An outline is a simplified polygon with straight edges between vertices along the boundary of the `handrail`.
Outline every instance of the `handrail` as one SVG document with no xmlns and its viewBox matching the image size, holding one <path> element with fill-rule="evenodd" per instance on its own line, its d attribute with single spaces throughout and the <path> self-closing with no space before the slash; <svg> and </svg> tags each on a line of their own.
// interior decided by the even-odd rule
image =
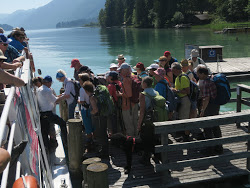
<svg viewBox="0 0 250 188">
<path fill-rule="evenodd" d="M 9 93 L 6 100 L 2 113 L 0 120 L 0 145 L 2 145 L 2 141 L 6 127 L 6 124 L 10 108 L 11 103 L 15 92 L 15 86 L 12 86 L 10 89 Z M 15 76 L 18 76 L 19 74 L 20 68 L 17 68 L 16 73 L 15 71 Z"/>
<path fill-rule="evenodd" d="M 6 124 L 8 116 L 10 112 L 10 109 L 14 108 L 13 103 L 15 94 L 18 89 L 21 95 L 20 98 L 22 102 L 21 105 L 22 107 L 20 108 L 17 106 L 14 107 L 18 110 L 19 120 L 17 117 L 17 124 L 20 125 L 23 123 L 22 117 L 20 118 L 22 108 L 25 108 L 24 114 L 26 114 L 26 109 L 29 116 L 30 124 L 29 128 L 26 127 L 28 131 L 34 130 L 31 137 L 34 137 L 33 133 L 36 133 L 38 140 L 35 138 L 36 142 L 32 139 L 32 145 L 39 142 L 40 148 L 38 145 L 38 150 L 34 149 L 32 151 L 38 152 L 38 156 L 40 157 L 40 150 L 41 149 L 41 153 L 42 157 L 37 160 L 41 162 L 44 170 L 40 171 L 38 174 L 38 180 L 41 184 L 41 177 L 46 183 L 46 187 L 50 187 L 53 188 L 53 184 L 51 170 L 50 166 L 48 162 L 47 155 L 44 146 L 40 129 L 40 115 L 37 111 L 37 105 L 34 97 L 30 87 L 31 79 L 30 69 L 30 65 L 29 60 L 25 60 L 23 67 L 16 70 L 15 75 L 16 77 L 20 77 L 25 81 L 26 85 L 20 88 L 13 86 L 10 88 L 3 110 L 0 121 L 0 136 L 1 144 L 4 137 L 4 133 L 7 128 Z M 7 183 L 8 176 L 9 170 L 9 164 L 8 164 L 3 174 L 2 180 L 1 187 L 6 187 Z M 11 155 L 14 133 L 14 128 L 17 126 L 11 126 L 11 135 L 9 139 L 8 151 Z M 19 169 L 19 177 L 20 175 L 20 167 Z M 31 164 L 29 163 L 30 166 L 31 169 Z M 43 173 L 44 174 L 40 174 L 40 172 Z M 25 75 L 25 77 L 22 76 Z M 28 151 L 31 152 L 31 150 Z"/>
<path fill-rule="evenodd" d="M 169 157 L 167 152 L 177 151 L 185 149 L 189 149 L 214 146 L 220 144 L 226 144 L 242 142 L 247 142 L 250 146 L 250 134 L 248 134 L 250 130 L 250 125 L 247 132 L 242 132 L 241 134 L 224 136 L 220 138 L 216 138 L 203 140 L 199 140 L 190 142 L 178 143 L 169 144 L 168 138 L 169 134 L 175 132 L 195 129 L 200 128 L 205 128 L 226 125 L 235 125 L 240 126 L 240 123 L 245 122 L 250 122 L 250 115 L 249 117 L 250 110 L 245 110 L 241 112 L 241 104 L 244 104 L 250 106 L 250 102 L 242 99 L 242 91 L 250 93 L 250 86 L 239 84 L 237 86 L 237 113 L 224 114 L 220 115 L 204 117 L 189 119 L 172 121 L 160 122 L 155 122 L 155 134 L 160 134 L 162 143 L 155 146 L 155 153 L 161 153 L 162 157 L 162 164 L 156 164 L 155 171 L 167 171 L 170 169 L 176 169 L 185 167 L 190 166 L 196 166 L 204 164 L 210 164 L 221 161 L 226 161 L 243 158 L 247 158 L 246 169 L 250 171 L 250 152 L 249 148 L 245 151 L 239 151 L 235 153 L 227 153 L 222 155 L 206 157 L 205 158 L 201 156 L 198 158 L 181 159 L 173 162 L 169 161 Z M 165 180 L 169 175 L 167 172 L 165 177 Z"/>
</svg>

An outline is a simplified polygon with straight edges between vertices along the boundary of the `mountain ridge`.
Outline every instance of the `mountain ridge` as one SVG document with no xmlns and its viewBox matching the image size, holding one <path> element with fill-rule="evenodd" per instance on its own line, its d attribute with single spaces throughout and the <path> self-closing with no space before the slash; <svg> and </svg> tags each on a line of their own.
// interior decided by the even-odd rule
<svg viewBox="0 0 250 188">
<path fill-rule="evenodd" d="M 66 22 L 74 20 L 83 19 L 88 19 L 97 18 L 99 13 L 100 9 L 104 7 L 105 0 L 70 0 L 72 1 L 64 0 L 54 0 L 49 3 L 45 5 L 35 9 L 23 10 L 18 10 L 11 14 L 2 18 L 0 16 L 0 23 L 5 24 L 13 25 L 15 27 L 23 27 L 26 29 L 38 29 L 51 28 L 55 28 L 58 22 Z"/>
</svg>

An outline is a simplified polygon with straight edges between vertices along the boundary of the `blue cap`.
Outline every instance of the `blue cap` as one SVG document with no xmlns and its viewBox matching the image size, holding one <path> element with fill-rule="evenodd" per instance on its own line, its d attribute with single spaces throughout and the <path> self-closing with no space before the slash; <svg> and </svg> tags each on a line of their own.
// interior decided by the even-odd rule
<svg viewBox="0 0 250 188">
<path fill-rule="evenodd" d="M 43 82 L 52 82 L 52 77 L 47 75 L 47 77 L 46 75 L 43 79 Z"/>
<path fill-rule="evenodd" d="M 59 71 L 56 75 L 56 78 L 61 78 L 66 76 L 60 72 Z"/>
<path fill-rule="evenodd" d="M 8 38 L 3 34 L 1 32 L 0 37 L 0 43 L 8 44 L 13 40 L 9 38 Z"/>
</svg>

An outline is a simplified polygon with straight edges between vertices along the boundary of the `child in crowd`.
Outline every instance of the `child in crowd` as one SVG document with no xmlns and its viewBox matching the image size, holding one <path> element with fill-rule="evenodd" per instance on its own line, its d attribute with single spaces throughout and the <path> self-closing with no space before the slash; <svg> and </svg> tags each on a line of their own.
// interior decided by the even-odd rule
<svg viewBox="0 0 250 188">
<path fill-rule="evenodd" d="M 89 96 L 85 91 L 83 87 L 83 85 L 85 82 L 90 80 L 89 75 L 88 73 L 83 73 L 78 75 L 80 84 L 82 87 L 80 90 L 80 99 L 77 103 L 81 104 L 81 112 L 84 128 L 85 126 L 85 132 L 87 136 L 86 145 L 87 152 L 88 152 L 92 149 L 93 143 L 93 137 L 94 127 L 92 123 L 91 115 L 89 105 L 90 107 L 90 103 Z"/>
</svg>

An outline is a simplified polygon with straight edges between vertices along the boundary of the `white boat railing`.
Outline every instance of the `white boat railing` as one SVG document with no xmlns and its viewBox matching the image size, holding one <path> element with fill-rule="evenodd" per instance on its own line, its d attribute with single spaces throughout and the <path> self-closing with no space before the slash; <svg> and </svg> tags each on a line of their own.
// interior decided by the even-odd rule
<svg viewBox="0 0 250 188">
<path fill-rule="evenodd" d="M 3 110 L 0 121 L 0 142 L 2 146 L 5 135 L 8 128 L 7 124 L 7 120 L 9 120 L 11 126 L 11 130 L 8 142 L 8 152 L 11 154 L 13 142 L 18 143 L 23 140 L 28 140 L 28 143 L 24 151 L 20 156 L 16 172 L 16 179 L 23 175 L 32 175 L 36 177 L 40 184 L 40 187 L 49 187 L 54 188 L 53 184 L 51 170 L 48 160 L 43 141 L 41 133 L 40 118 L 36 97 L 33 92 L 31 88 L 32 72 L 30 69 L 30 63 L 27 58 L 24 63 L 22 68 L 18 68 L 15 73 L 15 76 L 22 78 L 25 81 L 26 85 L 22 87 L 18 88 L 14 86 L 10 87 L 8 94 Z M 7 187 L 9 172 L 9 163 L 2 175 L 1 188 Z M 19 170 L 22 169 L 22 172 Z"/>
</svg>

